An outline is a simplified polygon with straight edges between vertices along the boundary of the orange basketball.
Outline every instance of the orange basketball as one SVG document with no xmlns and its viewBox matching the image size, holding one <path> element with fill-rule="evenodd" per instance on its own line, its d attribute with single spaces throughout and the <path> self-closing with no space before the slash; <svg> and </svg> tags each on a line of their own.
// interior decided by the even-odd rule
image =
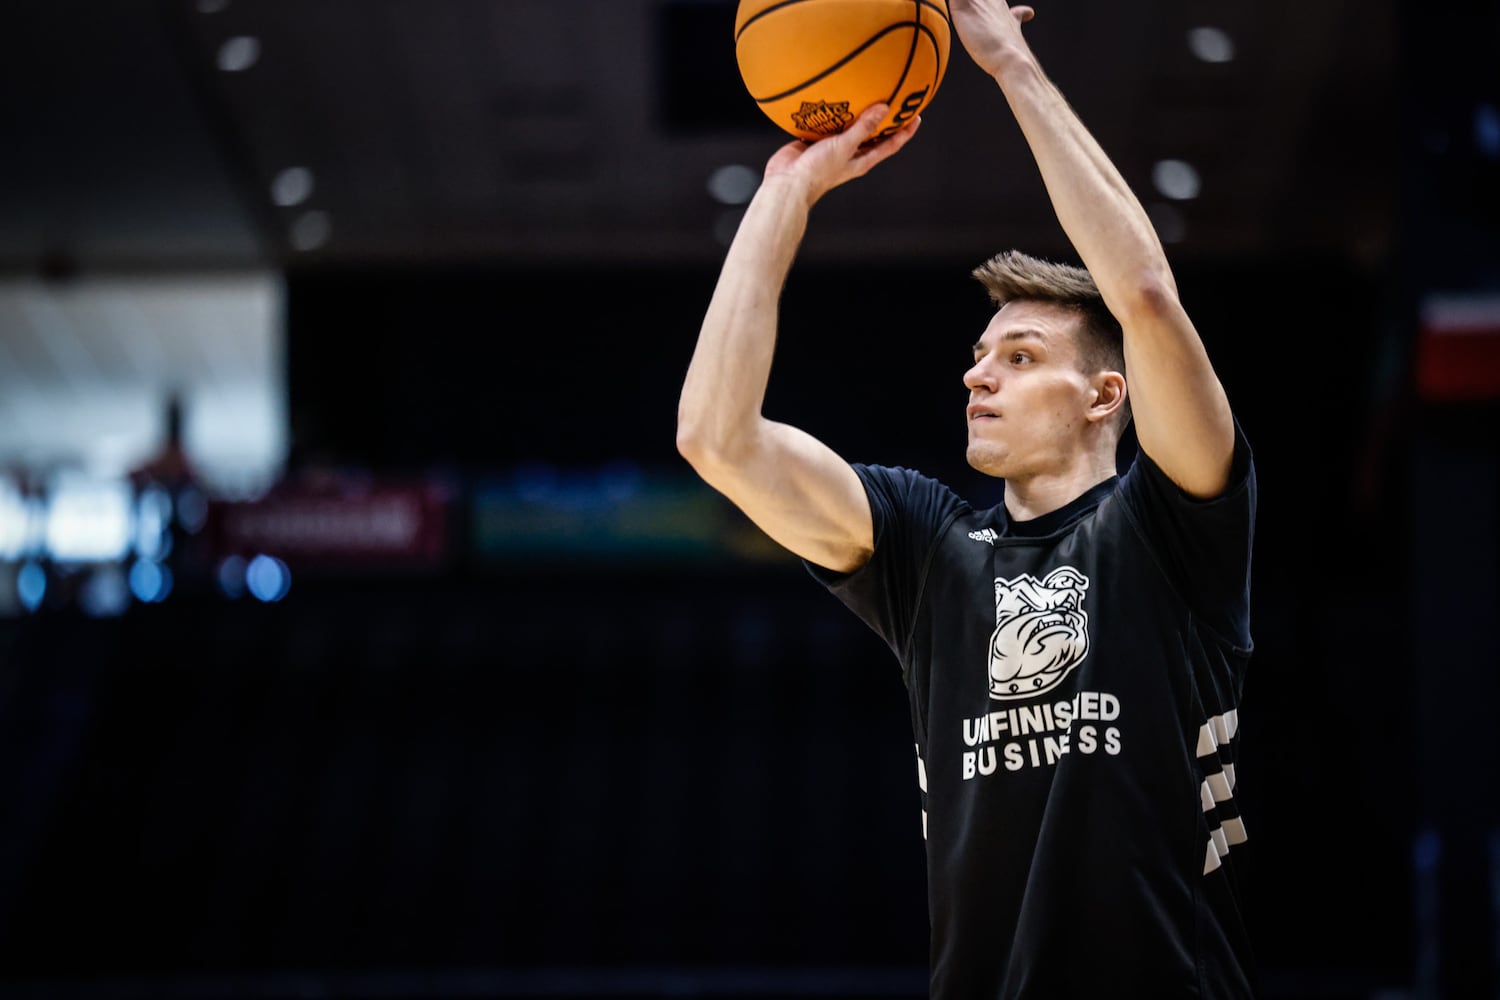
<svg viewBox="0 0 1500 1000">
<path fill-rule="evenodd" d="M 950 49 L 950 26 L 947 0 L 739 0 L 735 30 L 735 50 L 740 74 L 753 100 L 774 123 L 793 136 L 811 141 L 843 131 L 866 106 L 884 100 L 891 109 L 876 131 L 877 136 L 894 131 L 929 105 L 943 78 Z"/>
</svg>

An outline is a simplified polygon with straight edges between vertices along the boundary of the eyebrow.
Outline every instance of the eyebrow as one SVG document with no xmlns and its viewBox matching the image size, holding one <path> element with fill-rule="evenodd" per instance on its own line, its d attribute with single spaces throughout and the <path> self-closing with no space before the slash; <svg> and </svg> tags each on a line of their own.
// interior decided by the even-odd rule
<svg viewBox="0 0 1500 1000">
<path fill-rule="evenodd" d="M 1044 345 L 1050 344 L 1049 338 L 1042 331 L 1030 328 L 1011 329 L 1003 334 L 1000 339 L 1001 343 L 1011 342 L 1030 339 L 1039 341 Z M 983 343 L 982 339 L 975 342 L 972 348 L 973 353 L 980 353 L 983 348 Z"/>
</svg>

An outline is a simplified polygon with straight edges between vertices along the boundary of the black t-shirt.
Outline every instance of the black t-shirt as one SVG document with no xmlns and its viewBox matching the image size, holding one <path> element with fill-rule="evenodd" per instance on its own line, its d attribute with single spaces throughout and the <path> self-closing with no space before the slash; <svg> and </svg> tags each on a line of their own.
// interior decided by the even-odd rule
<svg viewBox="0 0 1500 1000">
<path fill-rule="evenodd" d="M 888 643 L 901 665 L 910 700 L 928 863 L 932 997 L 941 1000 L 1173 997 L 1244 998 L 1256 992 L 1236 860 L 1245 858 L 1245 830 L 1234 794 L 1239 705 L 1250 651 L 1249 586 L 1257 484 L 1250 450 L 1238 426 L 1230 485 L 1209 502 L 1188 497 L 1143 453 L 1129 469 L 1044 517 L 1013 523 L 1002 505 L 976 511 L 944 484 L 908 469 L 855 464 L 873 509 L 875 545 L 871 561 L 850 575 L 807 568 Z"/>
</svg>

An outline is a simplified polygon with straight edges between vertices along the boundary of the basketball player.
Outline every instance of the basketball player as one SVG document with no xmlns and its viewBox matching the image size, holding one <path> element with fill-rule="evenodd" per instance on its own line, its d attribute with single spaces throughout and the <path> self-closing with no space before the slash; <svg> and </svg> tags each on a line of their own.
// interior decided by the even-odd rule
<svg viewBox="0 0 1500 1000">
<path fill-rule="evenodd" d="M 1159 240 L 1126 183 L 1041 68 L 1021 32 L 1033 11 L 998 0 L 951 0 L 952 21 L 968 55 L 996 81 L 1034 156 L 1058 218 L 1084 269 L 1003 252 L 973 270 L 998 308 L 975 342 L 967 387 L 968 463 L 1003 481 L 1003 503 L 976 510 L 942 483 L 909 468 L 850 463 L 807 433 L 761 415 L 776 331 L 778 299 L 814 202 L 876 166 L 910 143 L 920 122 L 866 146 L 885 107 L 869 108 L 846 132 L 810 144 L 793 140 L 772 155 L 723 264 L 680 395 L 678 449 L 698 473 L 790 552 L 892 647 L 909 693 L 928 862 L 932 998 L 1242 998 L 1254 995 L 1254 967 L 1243 915 L 1244 828 L 1235 797 L 1238 708 L 1249 652 L 1249 576 L 1257 488 L 1250 450 L 1177 289 Z M 1139 450 L 1117 476 L 1116 443 L 1133 418 Z"/>
</svg>

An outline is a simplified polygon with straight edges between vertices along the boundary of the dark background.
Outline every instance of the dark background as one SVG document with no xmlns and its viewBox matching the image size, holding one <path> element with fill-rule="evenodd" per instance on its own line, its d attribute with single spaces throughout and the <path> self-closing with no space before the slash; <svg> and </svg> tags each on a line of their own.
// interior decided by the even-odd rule
<svg viewBox="0 0 1500 1000">
<path fill-rule="evenodd" d="M 186 90 L 231 206 L 199 249 L 151 256 L 123 236 L 48 225 L 47 198 L 14 213 L 5 259 L 12 274 L 179 273 L 257 263 L 284 275 L 292 481 L 318 472 L 438 480 L 449 490 L 456 530 L 437 570 L 302 574 L 282 603 L 229 602 L 207 587 L 103 621 L 58 606 L 0 624 L 0 994 L 22 997 L 921 996 L 925 985 L 926 913 L 920 818 L 905 696 L 890 652 L 790 559 L 494 559 L 464 529 L 484 484 L 518 469 L 685 477 L 674 443 L 676 399 L 723 247 L 673 238 L 598 194 L 529 195 L 534 208 L 448 230 L 464 199 L 422 210 L 415 180 L 400 212 L 373 194 L 365 222 L 337 208 L 333 241 L 308 254 L 287 243 L 285 219 L 258 205 L 274 113 L 263 98 L 201 82 Z M 1239 788 L 1249 834 L 1250 905 L 1267 998 L 1495 996 L 1500 932 L 1494 735 L 1497 463 L 1494 397 L 1457 402 L 1420 393 L 1412 378 L 1424 295 L 1497 290 L 1496 162 L 1470 123 L 1495 100 L 1496 13 L 1488 9 L 1361 8 L 1326 61 L 1353 67 L 1390 42 L 1367 94 L 1318 76 L 1316 46 L 1270 13 L 1218 12 L 1245 25 L 1251 65 L 1275 64 L 1274 38 L 1331 103 L 1303 110 L 1298 140 L 1173 124 L 1156 81 L 1129 75 L 1137 118 L 1215 146 L 1269 150 L 1170 247 L 1180 287 L 1258 458 L 1261 498 Z M 849 459 L 922 467 L 979 502 L 999 495 L 963 465 L 960 375 L 990 309 L 968 269 L 1004 244 L 1065 256 L 1031 173 L 997 185 L 988 213 L 1028 220 L 971 240 L 962 204 L 984 203 L 958 128 L 943 130 L 934 105 L 931 166 L 954 170 L 902 229 L 841 189 L 814 213 L 830 225 L 790 275 L 766 413 L 809 429 Z M 734 134 L 688 143 L 702 107 L 660 102 L 663 125 L 604 182 L 564 124 L 552 160 L 521 143 L 507 150 L 546 177 L 593 176 L 587 191 L 636 191 L 663 221 L 709 208 L 673 209 L 674 176 L 639 180 L 631 156 L 674 162 L 744 149 L 761 161 L 778 140 L 742 117 Z M 18 146 L 36 153 L 40 122 L 69 92 L 22 87 L 14 69 Z M 206 73 L 187 4 L 157 10 L 187 80 Z M 1056 9 L 1046 50 L 1087 95 L 1109 90 L 1066 50 L 1067 15 Z M 316 4 L 306 18 L 367 41 L 357 9 Z M 529 91 L 534 121 L 589 100 L 566 88 Z M 1149 159 L 1096 99 L 1142 192 Z M 663 23 L 663 39 L 723 16 L 728 5 L 702 4 Z M 12 13 L 60 40 L 59 16 L 23 3 Z M 322 87 L 292 130 L 315 146 Z M 287 5 L 264 5 L 267 38 L 298 17 Z M 1305 30 L 1339 23 L 1341 7 L 1312 5 Z M 1165 3 L 1136 13 L 1149 26 L 1182 13 Z M 394 148 L 434 141 L 419 129 L 388 140 Z M 12 164 L 21 192 L 48 184 Z M 664 77 L 700 64 L 662 57 Z M 252 4 L 222 12 L 254 21 Z"/>
</svg>

